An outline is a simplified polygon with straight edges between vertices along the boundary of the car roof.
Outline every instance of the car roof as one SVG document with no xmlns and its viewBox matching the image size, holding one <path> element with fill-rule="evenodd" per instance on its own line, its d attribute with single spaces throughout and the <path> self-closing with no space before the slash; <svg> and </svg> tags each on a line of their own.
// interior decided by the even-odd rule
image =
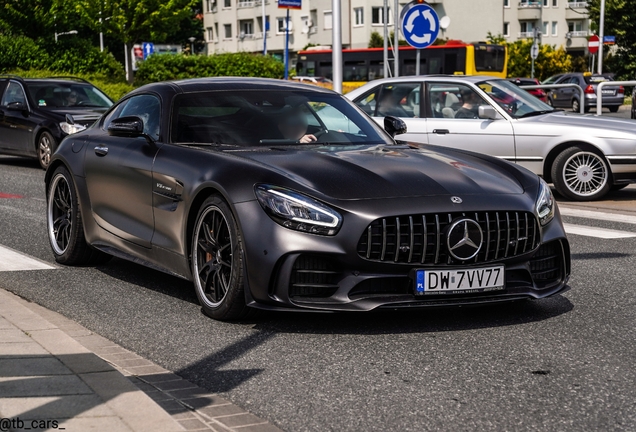
<svg viewBox="0 0 636 432">
<path fill-rule="evenodd" d="M 335 93 L 332 91 L 321 87 L 311 86 L 297 82 L 276 79 L 247 77 L 212 77 L 208 78 L 198 78 L 173 81 L 167 81 L 148 84 L 135 90 L 130 94 L 148 91 L 160 91 L 168 88 L 172 88 L 178 92 L 187 93 L 204 91 L 225 90 L 274 90 L 278 91 L 287 90 L 294 90 L 311 91 L 329 93 Z"/>
<path fill-rule="evenodd" d="M 407 76 L 376 79 L 377 80 L 369 81 L 376 84 L 381 83 L 397 83 L 402 82 L 425 81 L 434 81 L 442 78 L 451 82 L 466 82 L 475 83 L 487 80 L 502 79 L 496 77 L 484 75 L 453 75 L 433 74 L 431 75 Z"/>
</svg>

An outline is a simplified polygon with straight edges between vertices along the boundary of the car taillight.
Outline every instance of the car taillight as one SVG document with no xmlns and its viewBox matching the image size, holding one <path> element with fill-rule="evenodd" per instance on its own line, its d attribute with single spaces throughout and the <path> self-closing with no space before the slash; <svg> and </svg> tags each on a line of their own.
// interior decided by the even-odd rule
<svg viewBox="0 0 636 432">
<path fill-rule="evenodd" d="M 595 93 L 594 89 L 592 85 L 589 85 L 585 88 L 584 93 L 589 94 L 593 94 Z"/>
<path fill-rule="evenodd" d="M 618 94 L 619 93 L 624 93 L 625 90 L 623 86 L 619 86 Z"/>
</svg>

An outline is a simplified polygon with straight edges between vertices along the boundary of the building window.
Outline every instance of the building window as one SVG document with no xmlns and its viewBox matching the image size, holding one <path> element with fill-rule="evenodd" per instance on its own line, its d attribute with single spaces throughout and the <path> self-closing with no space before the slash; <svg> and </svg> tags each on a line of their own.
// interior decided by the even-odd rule
<svg viewBox="0 0 636 432">
<path fill-rule="evenodd" d="M 545 8 L 549 7 L 549 0 L 543 0 L 543 7 Z"/>
<path fill-rule="evenodd" d="M 571 32 L 581 32 L 583 29 L 583 22 L 581 21 L 569 21 L 568 24 L 568 31 Z"/>
<path fill-rule="evenodd" d="M 224 24 L 224 39 L 228 40 L 231 39 L 232 39 L 232 25 L 230 24 Z"/>
<path fill-rule="evenodd" d="M 364 25 L 364 15 L 363 13 L 364 11 L 362 7 L 358 7 L 360 8 L 354 8 L 354 26 L 360 26 Z"/>
<path fill-rule="evenodd" d="M 532 37 L 533 35 L 534 28 L 533 23 L 532 21 L 524 21 L 520 22 L 521 33 L 522 33 L 521 37 Z"/>
<path fill-rule="evenodd" d="M 333 28 L 333 26 L 332 11 L 330 10 L 328 11 L 324 11 L 324 29 L 328 30 Z"/>
<path fill-rule="evenodd" d="M 207 41 L 213 41 L 214 39 L 214 37 L 213 28 L 207 28 Z"/>
<path fill-rule="evenodd" d="M 552 7 L 554 8 L 558 7 L 558 0 L 552 0 Z"/>
<path fill-rule="evenodd" d="M 557 30 L 558 29 L 557 24 L 558 24 L 557 21 L 552 21 L 551 32 L 552 37 L 557 36 L 558 33 Z"/>
<path fill-rule="evenodd" d="M 510 0 L 504 0 L 504 4 L 503 2 L 505 8 L 509 8 L 510 6 Z"/>
<path fill-rule="evenodd" d="M 216 39 L 214 40 L 218 42 L 219 36 L 219 28 L 218 23 L 215 23 L 214 26 L 214 34 Z"/>
<path fill-rule="evenodd" d="M 277 20 L 277 33 L 285 33 L 286 29 L 286 18 L 284 17 L 278 17 Z"/>
<path fill-rule="evenodd" d="M 503 27 L 503 35 L 506 37 L 510 36 L 509 31 L 509 24 L 508 22 L 504 22 Z"/>
<path fill-rule="evenodd" d="M 254 33 L 253 30 L 253 20 L 241 20 L 239 23 L 240 29 L 240 33 L 241 37 L 243 37 L 252 38 Z"/>
<path fill-rule="evenodd" d="M 382 7 L 372 7 L 372 24 L 375 25 L 383 25 L 384 23 L 384 8 Z M 387 23 L 390 24 L 391 22 L 391 11 L 389 7 L 388 10 L 388 18 Z"/>
<path fill-rule="evenodd" d="M 224 0 L 224 8 L 231 8 L 232 4 L 231 6 L 231 0 Z"/>
<path fill-rule="evenodd" d="M 212 12 L 216 2 L 216 0 L 206 0 L 206 11 L 208 12 Z"/>
<path fill-rule="evenodd" d="M 545 36 L 549 36 L 549 22 L 545 21 L 544 20 L 542 27 L 542 35 Z"/>
</svg>

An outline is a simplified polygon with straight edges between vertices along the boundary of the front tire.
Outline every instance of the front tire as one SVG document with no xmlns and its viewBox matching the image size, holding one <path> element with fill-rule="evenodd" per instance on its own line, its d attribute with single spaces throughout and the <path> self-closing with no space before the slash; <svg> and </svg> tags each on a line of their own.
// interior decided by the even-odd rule
<svg viewBox="0 0 636 432">
<path fill-rule="evenodd" d="M 37 148 L 38 160 L 42 168 L 46 170 L 50 163 L 51 157 L 57 147 L 57 143 L 52 135 L 49 132 L 45 131 L 40 134 L 38 139 Z"/>
<path fill-rule="evenodd" d="M 203 203 L 198 213 L 193 234 L 192 245 L 192 271 L 196 293 L 204 313 L 217 320 L 231 320 L 245 317 L 248 311 L 245 300 L 243 273 L 244 268 L 242 239 L 235 220 L 230 208 L 220 196 L 214 194 Z"/>
<path fill-rule="evenodd" d="M 72 177 L 66 167 L 60 166 L 55 171 L 49 184 L 47 199 L 47 229 L 49 236 L 49 242 L 57 262 L 66 265 L 82 265 L 104 263 L 112 257 L 93 248 L 86 242 L 82 218 L 78 201 L 78 197 Z"/>
<path fill-rule="evenodd" d="M 555 187 L 560 194 L 569 199 L 576 201 L 588 201 L 600 199 L 610 190 L 612 183 L 608 165 L 603 156 L 596 151 L 575 146 L 566 149 L 557 156 L 552 166 L 551 174 Z"/>
</svg>

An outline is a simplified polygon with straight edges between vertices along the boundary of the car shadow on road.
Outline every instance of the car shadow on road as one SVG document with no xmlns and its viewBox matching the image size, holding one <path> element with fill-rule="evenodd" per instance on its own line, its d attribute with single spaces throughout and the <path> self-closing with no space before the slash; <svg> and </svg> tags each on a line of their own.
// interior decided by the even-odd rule
<svg viewBox="0 0 636 432">
<path fill-rule="evenodd" d="M 41 170 L 44 172 L 41 168 L 37 159 L 20 157 L 8 156 L 0 156 L 0 165 L 5 166 L 11 166 L 29 168 L 35 168 Z"/>
<path fill-rule="evenodd" d="M 265 332 L 331 334 L 384 334 L 429 333 L 470 330 L 485 328 L 519 325 L 551 319 L 569 312 L 574 309 L 574 305 L 564 295 L 557 295 L 548 299 L 530 300 L 475 306 L 422 308 L 410 310 L 378 310 L 360 313 L 304 313 L 262 312 L 259 317 L 251 321 L 254 328 Z"/>
</svg>

